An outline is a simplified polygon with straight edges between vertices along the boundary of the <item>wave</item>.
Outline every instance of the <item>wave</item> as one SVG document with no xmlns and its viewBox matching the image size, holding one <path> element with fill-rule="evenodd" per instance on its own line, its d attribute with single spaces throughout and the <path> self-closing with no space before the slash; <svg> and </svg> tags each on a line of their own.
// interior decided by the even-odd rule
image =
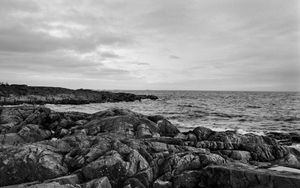
<svg viewBox="0 0 300 188">
<path fill-rule="evenodd" d="M 232 131 L 236 132 L 236 133 L 244 135 L 247 134 L 264 135 L 266 135 L 264 131 L 253 131 L 242 129 L 237 129 L 221 127 L 209 126 L 203 126 L 201 127 L 205 127 L 217 132 Z M 179 123 L 180 122 L 171 122 L 174 123 L 176 125 L 179 130 L 184 131 L 190 131 L 194 129 L 199 126 L 191 126 Z"/>
</svg>

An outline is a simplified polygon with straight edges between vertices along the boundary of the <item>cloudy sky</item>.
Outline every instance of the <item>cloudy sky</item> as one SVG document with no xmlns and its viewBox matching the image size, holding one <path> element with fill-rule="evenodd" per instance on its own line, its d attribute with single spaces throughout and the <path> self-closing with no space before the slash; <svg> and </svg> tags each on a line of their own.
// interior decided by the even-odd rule
<svg viewBox="0 0 300 188">
<path fill-rule="evenodd" d="M 5 82 L 68 87 L 73 88 L 116 89 L 157 89 L 224 90 L 298 90 L 300 85 L 299 17 L 300 7 L 297 0 L 118 0 L 0 0 L 0 80 Z"/>
</svg>

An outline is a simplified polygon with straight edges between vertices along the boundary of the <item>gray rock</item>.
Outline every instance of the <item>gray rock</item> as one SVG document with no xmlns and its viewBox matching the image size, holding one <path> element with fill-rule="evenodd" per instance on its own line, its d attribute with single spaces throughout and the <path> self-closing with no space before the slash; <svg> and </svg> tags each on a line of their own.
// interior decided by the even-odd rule
<svg viewBox="0 0 300 188">
<path fill-rule="evenodd" d="M 202 176 L 201 171 L 186 171 L 181 174 L 174 177 L 173 183 L 173 187 L 176 188 L 198 188 L 198 186 L 200 182 L 201 176 Z"/>
<path fill-rule="evenodd" d="M 44 181 L 46 182 L 44 183 L 55 182 L 56 182 L 62 185 L 68 184 L 75 185 L 80 183 L 80 182 L 79 178 L 77 174 L 71 174 L 71 175 L 59 177 L 54 179 Z"/>
<path fill-rule="evenodd" d="M 137 137 L 140 138 L 147 138 L 152 137 L 152 134 L 148 127 L 144 124 L 140 124 L 142 125 L 137 126 Z"/>
<path fill-rule="evenodd" d="M 151 116 L 146 117 L 153 122 L 156 123 L 158 123 L 158 121 L 165 119 L 163 116 L 159 115 L 155 115 Z"/>
<path fill-rule="evenodd" d="M 221 150 L 220 152 L 225 155 L 235 160 L 239 160 L 245 162 L 249 162 L 249 161 L 251 158 L 251 153 L 247 151 L 233 150 Z"/>
<path fill-rule="evenodd" d="M 20 144 L 25 143 L 25 140 L 20 136 L 16 133 L 8 133 L 6 134 L 1 134 L 0 137 L 0 143 L 3 145 L 16 145 Z"/>
<path fill-rule="evenodd" d="M 264 187 L 273 188 L 295 188 L 299 187 L 300 183 L 300 175 L 291 173 L 272 171 L 265 169 L 258 169 L 242 167 L 234 166 L 208 166 L 203 171 L 201 180 L 202 180 L 201 184 L 205 185 L 205 187 L 210 188 L 226 187 L 237 188 L 260 188 Z"/>
<path fill-rule="evenodd" d="M 153 187 L 158 188 L 172 188 L 172 182 L 168 181 L 164 181 L 157 179 L 159 180 L 157 180 L 153 183 Z"/>
<path fill-rule="evenodd" d="M 216 164 L 224 164 L 225 162 L 224 158 L 216 154 L 208 153 L 210 154 L 204 154 L 184 153 L 177 153 L 172 155 L 166 159 L 164 164 L 161 169 L 161 173 L 164 174 L 170 172 L 175 175 L 181 174 L 183 172 L 187 170 L 199 170 L 205 167 L 206 166 Z"/>
<path fill-rule="evenodd" d="M 82 185 L 82 188 L 111 188 L 111 185 L 109 179 L 107 177 L 103 177 L 101 178 L 92 180 Z"/>
<path fill-rule="evenodd" d="M 176 126 L 175 126 L 167 120 L 165 119 L 159 121 L 158 121 L 157 125 L 158 123 L 159 134 L 163 136 L 167 136 L 172 137 L 176 136 L 180 131 L 178 130 Z"/>
<path fill-rule="evenodd" d="M 12 146 L 4 148 L 1 148 L 0 157 L 0 186 L 2 186 L 14 184 L 18 184 L 30 181 L 40 180 L 41 181 L 65 175 L 69 170 L 64 166 L 63 161 L 63 157 L 59 154 L 53 152 L 50 147 L 46 147 L 42 145 L 25 145 L 20 147 Z"/>
<path fill-rule="evenodd" d="M 27 124 L 26 126 L 22 127 L 20 131 L 18 133 L 19 136 L 23 138 L 25 142 L 35 142 L 43 140 L 49 138 L 51 136 L 51 132 L 48 130 L 43 130 L 39 128 L 39 125 L 31 124 Z"/>
<path fill-rule="evenodd" d="M 130 164 L 122 159 L 122 157 L 118 152 L 114 151 L 111 151 L 102 156 L 98 159 L 90 163 L 86 166 L 82 168 L 82 172 L 85 179 L 89 180 L 94 179 L 100 177 L 106 176 L 110 179 L 113 186 L 122 186 L 121 182 L 125 181 L 126 180 L 128 171 L 126 170 L 129 169 Z"/>
<path fill-rule="evenodd" d="M 193 132 L 196 136 L 199 141 L 206 140 L 210 137 L 209 136 L 213 134 L 215 132 L 210 129 L 205 127 L 198 127 L 194 129 Z"/>
</svg>

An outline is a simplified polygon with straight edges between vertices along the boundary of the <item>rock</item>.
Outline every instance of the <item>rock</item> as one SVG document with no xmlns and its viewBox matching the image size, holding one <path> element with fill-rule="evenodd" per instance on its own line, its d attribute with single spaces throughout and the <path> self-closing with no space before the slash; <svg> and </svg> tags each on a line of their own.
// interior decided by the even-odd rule
<svg viewBox="0 0 300 188">
<path fill-rule="evenodd" d="M 54 183 L 47 183 L 32 185 L 27 188 L 76 188 L 75 186 L 68 184 L 66 184 L 62 185 L 56 182 L 52 182 Z"/>
<path fill-rule="evenodd" d="M 244 168 L 233 166 L 207 166 L 203 171 L 201 179 L 201 184 L 208 188 L 228 187 L 235 188 L 246 188 L 244 187 L 259 188 L 266 187 L 273 188 L 277 188 L 281 187 L 288 188 L 297 188 L 300 184 L 300 175 L 291 173 L 284 172 L 272 171 L 266 169 L 262 169 Z"/>
<path fill-rule="evenodd" d="M 292 132 L 290 134 L 292 142 L 295 143 L 300 143 L 300 133 Z"/>
<path fill-rule="evenodd" d="M 173 137 L 177 135 L 180 131 L 171 123 L 167 120 L 163 119 L 163 120 L 158 121 L 158 125 L 159 133 L 160 135 L 165 136 Z"/>
<path fill-rule="evenodd" d="M 143 115 L 126 110 L 127 111 L 119 109 L 117 110 L 115 109 L 111 109 L 113 110 L 109 110 L 100 112 L 93 114 L 91 121 L 84 125 L 85 129 L 86 127 L 89 135 L 96 135 L 96 134 L 104 132 L 117 133 L 123 134 L 127 136 L 133 136 L 138 134 L 133 134 L 137 131 L 138 127 L 138 126 L 143 125 L 143 127 L 145 131 L 149 131 L 152 135 L 159 132 L 156 124 L 149 120 L 145 117 Z"/>
<path fill-rule="evenodd" d="M 66 129 L 61 129 L 59 135 L 59 137 L 63 137 L 69 134 L 69 131 Z"/>
<path fill-rule="evenodd" d="M 154 115 L 152 116 L 148 116 L 147 118 L 151 121 L 155 123 L 158 123 L 158 121 L 166 119 L 162 116 L 160 115 Z"/>
<path fill-rule="evenodd" d="M 56 182 L 62 185 L 68 184 L 75 185 L 80 183 L 80 182 L 79 178 L 77 174 L 71 174 L 71 175 L 59 177 L 57 178 L 45 181 L 45 183 L 52 182 Z"/>
<path fill-rule="evenodd" d="M 251 157 L 253 160 L 265 162 L 272 161 L 277 159 L 284 158 L 288 153 L 289 152 L 287 148 L 282 146 L 276 145 L 270 145 L 264 144 L 258 145 L 253 143 L 251 144 L 244 144 L 239 147 L 241 150 L 245 150 L 250 152 L 251 153 Z"/>
<path fill-rule="evenodd" d="M 74 123 L 77 125 L 83 125 L 87 123 L 89 121 L 87 120 L 81 119 L 83 120 L 79 120 Z"/>
<path fill-rule="evenodd" d="M 47 130 L 43 130 L 39 128 L 39 125 L 31 124 L 27 124 L 26 126 L 22 127 L 20 131 L 18 133 L 19 136 L 23 138 L 25 142 L 35 142 L 43 140 L 49 138 L 51 136 L 51 132 Z"/>
<path fill-rule="evenodd" d="M 152 134 L 148 127 L 144 124 L 142 124 L 138 126 L 137 129 L 137 137 L 140 138 L 147 138 L 152 137 Z"/>
<path fill-rule="evenodd" d="M 20 125 L 31 124 L 41 125 L 45 124 L 45 125 L 49 123 L 48 120 L 49 114 L 50 116 L 51 110 L 48 108 L 42 107 L 38 107 L 34 109 L 34 111 L 25 118 Z"/>
<path fill-rule="evenodd" d="M 207 148 L 211 150 L 242 150 L 247 151 L 251 153 L 251 159 L 264 162 L 271 161 L 282 158 L 287 155 L 289 151 L 286 147 L 280 145 L 273 139 L 265 136 L 261 136 L 252 134 L 241 135 L 232 131 L 227 131 L 223 132 L 216 132 L 210 135 L 207 140 L 198 142 L 195 147 Z"/>
<path fill-rule="evenodd" d="M 203 154 L 183 153 L 178 153 L 172 155 L 166 159 L 164 164 L 162 168 L 161 169 L 161 173 L 164 174 L 168 172 L 170 172 L 175 175 L 181 174 L 183 172 L 187 170 L 198 170 L 203 168 L 206 166 L 216 164 L 224 164 L 225 162 L 224 158 L 216 154 L 211 154 L 213 153 L 207 154 Z"/>
<path fill-rule="evenodd" d="M 201 177 L 202 176 L 201 171 L 186 171 L 181 174 L 176 176 L 175 175 L 173 182 L 174 188 L 197 188 L 200 181 Z"/>
<path fill-rule="evenodd" d="M 181 139 L 168 137 L 154 137 L 156 138 L 152 137 L 154 138 L 148 138 L 144 139 L 147 141 L 154 142 L 160 142 L 168 144 L 180 145 L 184 145 L 184 143 Z"/>
<path fill-rule="evenodd" d="M 19 147 L 12 146 L 1 148 L 0 157 L 0 186 L 2 186 L 14 184 L 18 184 L 30 181 L 40 180 L 41 181 L 54 178 L 65 175 L 69 171 L 63 164 L 63 157 L 44 146 L 40 145 L 27 145 Z"/>
<path fill-rule="evenodd" d="M 40 182 L 39 181 L 36 181 L 32 182 L 26 183 L 15 185 L 4 186 L 3 188 L 24 188 L 27 187 L 25 188 L 32 186 L 33 185 L 40 184 Z"/>
<path fill-rule="evenodd" d="M 7 134 L 1 134 L 0 137 L 0 143 L 4 145 L 16 145 L 20 144 L 25 143 L 25 140 L 20 136 L 16 133 L 9 133 Z"/>
<path fill-rule="evenodd" d="M 39 87 L 23 85 L 18 85 L 14 84 L 10 85 L 0 85 L 0 105 L 8 105 L 25 104 L 23 103 L 32 104 L 79 104 L 98 103 L 109 102 L 132 101 L 146 99 L 155 100 L 159 98 L 153 95 L 136 95 L 128 93 L 116 93 L 105 91 L 100 91 L 84 89 L 73 90 L 64 88 L 52 87 Z"/>
<path fill-rule="evenodd" d="M 298 157 L 295 155 L 291 153 L 289 154 L 285 157 L 282 159 L 277 160 L 275 163 L 276 164 L 283 166 L 284 166 L 300 169 L 300 157 Z"/>
<path fill-rule="evenodd" d="M 137 172 L 145 170 L 149 168 L 149 164 L 148 163 L 144 158 L 143 156 L 139 154 L 140 153 L 135 150 L 132 150 L 129 155 L 128 158 L 129 163 L 129 167 L 127 169 L 127 174 L 128 176 L 132 176 L 136 174 Z M 152 179 L 152 177 L 149 177 L 149 181 L 153 180 Z M 151 174 L 150 176 L 152 176 Z"/>
<path fill-rule="evenodd" d="M 188 136 L 182 133 L 178 133 L 178 134 L 174 136 L 174 138 L 184 140 L 188 140 Z"/>
<path fill-rule="evenodd" d="M 300 147 L 295 145 L 296 146 L 289 146 L 288 148 L 290 152 L 291 153 L 298 157 L 300 157 Z"/>
<path fill-rule="evenodd" d="M 192 133 L 188 133 L 187 136 L 187 140 L 193 142 L 191 143 L 196 143 L 197 141 L 197 136 L 196 135 Z"/>
<path fill-rule="evenodd" d="M 83 184 L 82 188 L 111 188 L 111 185 L 108 178 L 107 177 L 103 177 L 101 178 L 92 180 L 84 184 Z"/>
<path fill-rule="evenodd" d="M 292 143 L 300 143 L 300 134 L 295 132 L 288 133 L 284 132 L 268 132 L 266 135 L 269 137 L 273 138 L 279 141 L 280 144 L 285 145 L 292 145 Z"/>
<path fill-rule="evenodd" d="M 164 181 L 157 179 L 159 180 L 157 180 L 153 183 L 153 187 L 158 188 L 172 188 L 172 183 L 169 181 Z"/>
<path fill-rule="evenodd" d="M 219 150 L 229 150 L 238 149 L 238 147 L 234 147 L 231 143 L 227 143 L 216 141 L 199 141 L 201 142 L 197 142 L 196 147 L 199 148 L 206 148 L 214 151 Z"/>
<path fill-rule="evenodd" d="M 150 187 L 150 185 L 153 181 L 153 175 L 154 177 L 153 170 L 150 166 L 149 168 L 148 168 L 145 170 L 137 173 L 134 177 L 140 181 L 145 187 Z"/>
<path fill-rule="evenodd" d="M 110 179 L 113 186 L 122 186 L 120 183 L 124 181 L 127 177 L 127 169 L 129 169 L 129 162 L 125 162 L 120 154 L 115 151 L 111 151 L 102 156 L 98 159 L 90 163 L 86 166 L 82 168 L 82 172 L 85 179 L 89 180 L 94 179 L 100 177 L 106 176 Z"/>
<path fill-rule="evenodd" d="M 146 188 L 138 179 L 134 178 L 128 178 L 130 179 L 126 180 L 124 184 L 126 188 Z"/>
<path fill-rule="evenodd" d="M 62 185 L 56 182 L 53 182 L 49 183 L 34 183 L 24 184 L 9 186 L 4 187 L 7 188 L 17 188 L 15 187 L 20 188 L 78 188 L 78 186 L 74 186 L 70 184 L 66 184 Z"/>
<path fill-rule="evenodd" d="M 221 150 L 220 152 L 225 155 L 235 160 L 239 160 L 245 162 L 249 162 L 249 161 L 251 158 L 251 153 L 247 151 L 231 150 Z"/>
<path fill-rule="evenodd" d="M 234 131 L 216 132 L 204 127 L 199 127 L 191 131 L 180 133 L 177 128 L 164 118 L 147 116 L 124 109 L 113 108 L 90 115 L 76 112 L 55 112 L 43 107 L 32 107 L 27 106 L 11 108 L 0 107 L 0 142 L 0 186 L 19 184 L 19 186 L 56 187 L 147 187 L 251 187 L 283 185 L 284 181 L 288 186 L 298 182 L 296 174 L 276 172 L 266 169 L 273 165 L 279 165 L 299 168 L 300 150 L 294 145 L 287 147 L 283 146 L 276 140 L 268 136 L 261 136 L 250 134 L 240 134 Z"/>
<path fill-rule="evenodd" d="M 196 136 L 198 140 L 198 141 L 207 140 L 209 137 L 210 136 L 215 132 L 210 129 L 205 127 L 198 127 L 194 129 L 193 132 Z"/>
<path fill-rule="evenodd" d="M 168 145 L 164 143 L 158 142 L 151 142 L 151 149 L 155 152 L 161 152 L 168 151 Z"/>
<path fill-rule="evenodd" d="M 292 136 L 291 138 L 290 134 L 286 133 L 274 132 L 270 132 L 266 134 L 267 136 L 275 139 L 282 145 L 291 145 L 292 143 Z"/>
<path fill-rule="evenodd" d="M 92 119 L 99 119 L 111 117 L 116 116 L 136 116 L 140 118 L 145 117 L 147 117 L 141 114 L 137 113 L 136 113 L 127 109 L 119 108 L 112 108 L 102 111 L 97 112 L 93 114 L 92 115 Z"/>
<path fill-rule="evenodd" d="M 0 115 L 1 124 L 10 123 L 13 125 L 15 125 L 20 123 L 23 121 L 31 114 L 35 111 L 36 107 L 32 106 L 20 106 L 18 107 L 10 107 L 0 108 L 1 109 L 0 112 L 1 112 Z"/>
</svg>

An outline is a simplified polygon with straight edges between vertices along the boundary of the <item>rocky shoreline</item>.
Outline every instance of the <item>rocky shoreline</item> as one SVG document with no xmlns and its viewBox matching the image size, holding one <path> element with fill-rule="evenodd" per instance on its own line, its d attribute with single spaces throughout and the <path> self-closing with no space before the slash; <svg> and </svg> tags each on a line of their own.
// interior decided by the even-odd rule
<svg viewBox="0 0 300 188">
<path fill-rule="evenodd" d="M 7 105 L 30 104 L 84 104 L 93 103 L 114 102 L 118 102 L 123 101 L 127 102 L 132 101 L 145 99 L 149 99 L 154 100 L 159 99 L 155 96 L 151 95 L 136 95 L 128 93 L 116 93 L 105 91 L 98 91 L 85 89 L 81 89 L 75 90 L 63 88 L 55 87 L 47 87 L 33 86 L 21 85 L 11 84 L 13 85 L 5 84 L 0 84 L 0 105 Z"/>
<path fill-rule="evenodd" d="M 130 188 L 139 187 L 169 188 L 173 187 L 242 188 L 246 187 L 293 188 L 300 187 L 300 173 L 275 171 L 269 168 L 275 165 L 300 169 L 300 150 L 277 140 L 283 137 L 275 134 L 264 136 L 249 134 L 242 135 L 232 131 L 216 132 L 204 127 L 198 127 L 188 132 L 181 132 L 165 118 L 161 116 L 147 116 L 124 109 L 111 109 L 90 114 L 75 112 L 55 112 L 43 106 L 19 106 L 15 107 L 0 107 L 0 186 L 16 187 L 45 188 L 55 187 L 60 188 L 99 188 L 122 187 Z"/>
</svg>

